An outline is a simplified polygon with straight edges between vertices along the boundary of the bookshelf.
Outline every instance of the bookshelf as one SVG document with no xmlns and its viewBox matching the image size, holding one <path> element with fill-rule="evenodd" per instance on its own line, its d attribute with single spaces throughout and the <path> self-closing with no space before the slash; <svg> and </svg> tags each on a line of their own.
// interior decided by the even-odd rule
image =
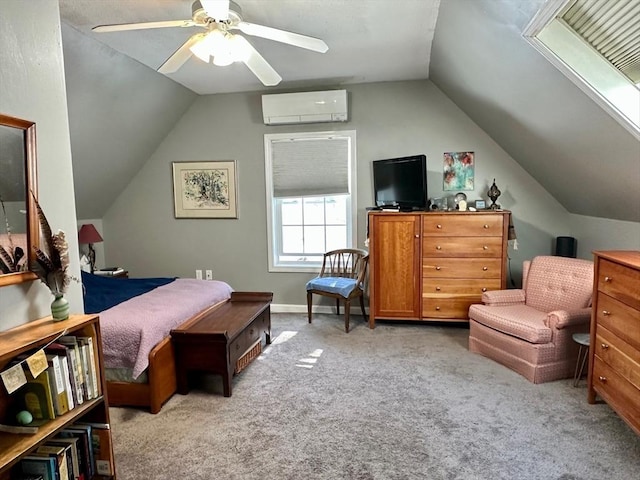
<svg viewBox="0 0 640 480">
<path fill-rule="evenodd" d="M 23 353 L 28 353 L 43 347 L 53 340 L 63 335 L 89 336 L 93 338 L 95 353 L 95 363 L 98 380 L 98 396 L 79 405 L 39 427 L 35 434 L 20 434 L 0 432 L 0 480 L 9 480 L 12 467 L 23 457 L 54 436 L 62 429 L 76 422 L 96 422 L 109 424 L 109 414 L 103 366 L 102 346 L 98 315 L 71 315 L 68 320 L 54 321 L 49 317 L 34 321 L 0 333 L 0 371 L 4 371 L 10 362 Z M 4 385 L 0 385 L 0 424 L 16 424 L 11 417 L 12 407 L 17 400 L 17 391 L 9 395 Z M 109 441 L 108 449 L 113 458 L 112 442 Z"/>
</svg>

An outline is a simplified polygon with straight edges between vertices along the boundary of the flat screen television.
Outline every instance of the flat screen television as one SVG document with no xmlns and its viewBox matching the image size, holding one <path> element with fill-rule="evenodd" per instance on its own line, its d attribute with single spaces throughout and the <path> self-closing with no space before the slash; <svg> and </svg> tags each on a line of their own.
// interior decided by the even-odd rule
<svg viewBox="0 0 640 480">
<path fill-rule="evenodd" d="M 393 158 L 373 161 L 373 182 L 375 202 L 377 207 L 391 207 L 403 210 L 427 210 L 429 205 L 427 190 L 427 168 L 425 155 L 414 155 L 405 157 Z"/>
</svg>

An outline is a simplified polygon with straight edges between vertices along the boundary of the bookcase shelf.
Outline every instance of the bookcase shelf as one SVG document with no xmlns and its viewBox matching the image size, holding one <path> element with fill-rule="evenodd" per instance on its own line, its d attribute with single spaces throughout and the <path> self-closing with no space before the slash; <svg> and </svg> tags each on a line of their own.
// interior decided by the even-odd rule
<svg viewBox="0 0 640 480">
<path fill-rule="evenodd" d="M 38 431 L 33 434 L 20 434 L 0 432 L 0 480 L 9 479 L 11 468 L 23 457 L 55 435 L 62 429 L 78 421 L 109 423 L 109 414 L 103 366 L 102 346 L 98 315 L 72 315 L 67 321 L 54 321 L 49 317 L 31 322 L 4 332 L 0 332 L 0 371 L 4 370 L 11 361 L 21 354 L 42 348 L 50 342 L 63 335 L 92 336 L 94 341 L 96 370 L 98 378 L 99 397 L 86 401 L 66 413 L 38 427 Z M 9 412 L 18 392 L 9 395 L 4 387 L 0 385 L 0 424 L 13 424 Z M 108 447 L 113 457 L 112 444 L 110 440 Z"/>
</svg>

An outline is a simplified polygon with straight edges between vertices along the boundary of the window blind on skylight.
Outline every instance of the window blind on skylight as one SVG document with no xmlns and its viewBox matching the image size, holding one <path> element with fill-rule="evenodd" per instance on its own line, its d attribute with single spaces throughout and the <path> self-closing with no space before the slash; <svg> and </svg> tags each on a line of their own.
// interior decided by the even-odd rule
<svg viewBox="0 0 640 480">
<path fill-rule="evenodd" d="M 635 84 L 640 83 L 640 0 L 576 0 L 561 17 L 578 34 Z"/>
<path fill-rule="evenodd" d="M 328 138 L 292 139 L 273 141 L 272 146 L 272 172 L 274 197 L 325 196 L 349 193 L 349 138 L 341 137 Z"/>
</svg>

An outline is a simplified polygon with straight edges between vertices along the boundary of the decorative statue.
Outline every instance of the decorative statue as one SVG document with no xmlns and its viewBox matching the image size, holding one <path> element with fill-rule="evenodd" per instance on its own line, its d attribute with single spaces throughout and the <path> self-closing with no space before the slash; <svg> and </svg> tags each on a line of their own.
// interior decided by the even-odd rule
<svg viewBox="0 0 640 480">
<path fill-rule="evenodd" d="M 490 206 L 491 209 L 498 209 L 501 207 L 500 206 L 496 204 L 496 201 L 501 194 L 501 192 L 498 188 L 495 182 L 495 178 L 494 177 L 493 183 L 487 193 L 488 197 L 492 200 L 492 204 Z"/>
</svg>

